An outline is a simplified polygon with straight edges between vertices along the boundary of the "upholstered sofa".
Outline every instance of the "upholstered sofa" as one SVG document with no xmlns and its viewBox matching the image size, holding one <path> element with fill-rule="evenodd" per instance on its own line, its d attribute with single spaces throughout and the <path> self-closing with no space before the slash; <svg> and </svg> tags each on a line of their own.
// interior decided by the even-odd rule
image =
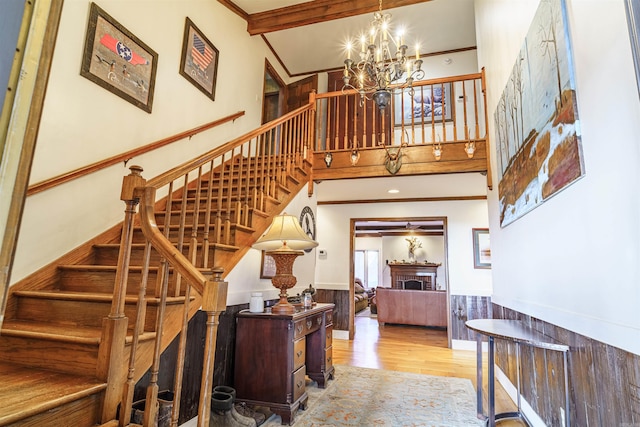
<svg viewBox="0 0 640 427">
<path fill-rule="evenodd" d="M 378 287 L 376 291 L 377 315 L 379 325 L 383 326 L 386 323 L 441 327 L 447 327 L 446 291 L 412 290 L 385 288 Z"/>
<path fill-rule="evenodd" d="M 364 288 L 360 279 L 356 278 L 354 281 L 354 289 L 355 309 L 355 313 L 357 313 L 368 307 L 369 301 L 369 297 Z"/>
</svg>

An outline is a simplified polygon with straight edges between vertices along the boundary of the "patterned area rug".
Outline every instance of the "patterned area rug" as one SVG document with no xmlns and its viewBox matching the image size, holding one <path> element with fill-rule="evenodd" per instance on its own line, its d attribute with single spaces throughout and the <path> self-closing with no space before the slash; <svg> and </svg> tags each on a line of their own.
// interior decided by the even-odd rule
<svg viewBox="0 0 640 427">
<path fill-rule="evenodd" d="M 306 386 L 309 397 L 307 410 L 298 410 L 293 425 L 297 427 L 371 426 L 397 427 L 403 426 L 420 427 L 455 427 L 478 426 L 484 425 L 476 416 L 475 390 L 470 380 L 466 379 L 434 376 L 394 371 L 361 368 L 341 365 L 336 365 L 335 379 L 330 381 L 326 389 L 319 389 L 314 381 Z M 274 427 L 281 425 L 281 418 L 274 414 L 262 426 Z"/>
</svg>

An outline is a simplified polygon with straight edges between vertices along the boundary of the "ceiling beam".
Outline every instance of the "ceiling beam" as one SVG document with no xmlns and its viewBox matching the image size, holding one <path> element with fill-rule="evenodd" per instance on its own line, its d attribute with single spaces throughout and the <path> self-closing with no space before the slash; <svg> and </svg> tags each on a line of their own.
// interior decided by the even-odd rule
<svg viewBox="0 0 640 427">
<path fill-rule="evenodd" d="M 374 12 L 379 10 L 379 0 L 315 0 L 287 7 L 267 11 L 248 15 L 248 34 L 255 35 L 277 31 L 323 22 Z M 384 10 L 426 2 L 430 0 L 386 0 L 383 4 Z M 219 0 L 219 2 L 229 7 L 230 0 Z"/>
</svg>

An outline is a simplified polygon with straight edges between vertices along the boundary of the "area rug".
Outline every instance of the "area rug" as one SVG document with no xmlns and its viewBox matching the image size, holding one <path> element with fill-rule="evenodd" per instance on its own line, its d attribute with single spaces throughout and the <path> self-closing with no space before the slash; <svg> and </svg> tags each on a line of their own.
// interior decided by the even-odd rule
<svg viewBox="0 0 640 427">
<path fill-rule="evenodd" d="M 292 425 L 300 427 L 369 426 L 398 427 L 402 426 L 421 427 L 455 427 L 478 426 L 484 425 L 476 416 L 476 404 L 474 388 L 470 380 L 466 379 L 425 375 L 394 371 L 363 368 L 341 365 L 336 365 L 335 379 L 330 381 L 325 389 L 319 389 L 315 382 L 306 384 L 309 397 L 307 409 L 298 411 Z M 275 427 L 281 425 L 281 416 L 273 415 L 262 426 Z"/>
</svg>

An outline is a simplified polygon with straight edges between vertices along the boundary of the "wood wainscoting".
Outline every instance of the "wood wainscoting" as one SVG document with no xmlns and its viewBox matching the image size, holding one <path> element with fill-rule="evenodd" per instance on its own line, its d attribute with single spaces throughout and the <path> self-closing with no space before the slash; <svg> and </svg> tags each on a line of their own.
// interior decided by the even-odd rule
<svg viewBox="0 0 640 427">
<path fill-rule="evenodd" d="M 450 322 L 449 326 L 451 331 L 451 340 L 458 340 L 475 341 L 477 333 L 468 329 L 465 325 L 466 320 L 476 319 L 491 318 L 491 298 L 487 296 L 461 295 L 450 295 Z"/>
<path fill-rule="evenodd" d="M 316 302 L 325 303 L 331 303 L 335 304 L 333 315 L 333 329 L 347 331 L 349 330 L 349 290 L 347 289 L 340 290 L 332 289 L 317 289 L 315 297 Z"/>
<path fill-rule="evenodd" d="M 569 354 L 569 378 L 571 409 L 570 418 L 572 426 L 588 427 L 603 426 L 640 426 L 640 356 L 606 344 L 502 306 L 493 303 L 492 308 L 493 318 L 522 320 L 535 329 L 571 347 Z M 564 407 L 564 398 L 562 390 L 563 373 L 562 368 L 562 356 L 556 352 L 522 346 L 521 363 L 521 384 L 523 397 L 548 426 L 563 426 L 560 408 Z M 496 363 L 514 385 L 516 383 L 515 344 L 496 339 Z"/>
</svg>

